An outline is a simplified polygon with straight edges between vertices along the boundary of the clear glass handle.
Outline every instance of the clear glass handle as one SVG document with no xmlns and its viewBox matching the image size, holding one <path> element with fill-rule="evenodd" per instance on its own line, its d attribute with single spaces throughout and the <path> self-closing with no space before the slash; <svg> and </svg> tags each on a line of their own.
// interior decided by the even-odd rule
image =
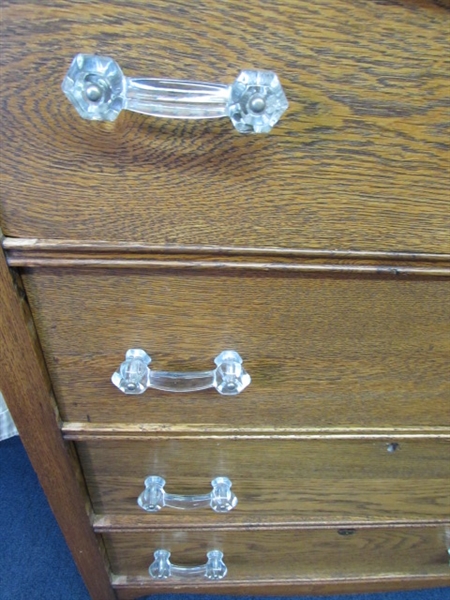
<svg viewBox="0 0 450 600">
<path fill-rule="evenodd" d="M 189 119 L 197 119 L 229 117 L 237 130 L 242 133 L 268 133 L 278 121 L 288 106 L 286 97 L 276 74 L 270 71 L 250 70 L 243 70 L 232 85 L 160 78 L 137 78 L 124 76 L 119 66 L 112 58 L 94 55 L 77 54 L 74 58 L 62 84 L 62 89 L 81 117 L 90 120 L 114 121 L 122 109 L 159 117 Z"/>
<path fill-rule="evenodd" d="M 250 376 L 242 366 L 242 359 L 238 353 L 231 350 L 222 352 L 215 360 L 216 368 L 209 371 L 183 373 L 179 372 L 153 371 L 149 367 L 151 357 L 143 349 L 131 349 L 126 352 L 125 360 L 111 378 L 112 383 L 125 394 L 142 394 L 148 387 L 170 392 L 190 392 L 213 388 L 223 395 L 236 395 L 243 391 L 251 382 Z"/>
<path fill-rule="evenodd" d="M 178 80 L 146 78 L 132 78 L 126 77 L 126 102 L 124 108 L 139 113 L 158 117 L 191 119 L 218 118 L 227 116 L 227 104 L 229 96 L 229 86 L 222 84 L 215 84 Z"/>
<path fill-rule="evenodd" d="M 224 578 L 227 573 L 227 568 L 223 560 L 223 553 L 218 550 L 213 550 L 207 553 L 207 562 L 203 565 L 192 567 L 186 567 L 174 565 L 170 561 L 171 552 L 163 549 L 159 549 L 154 552 L 154 561 L 149 568 L 149 573 L 152 578 L 157 579 L 166 579 L 170 577 L 187 578 L 206 578 L 212 580 L 219 580 Z"/>
<path fill-rule="evenodd" d="M 166 482 L 162 477 L 156 476 L 148 476 L 145 481 L 145 489 L 139 496 L 137 501 L 139 506 L 144 510 L 152 513 L 157 512 L 165 506 L 183 510 L 208 507 L 218 513 L 225 513 L 230 511 L 237 506 L 238 500 L 234 493 L 231 491 L 232 483 L 227 477 L 217 477 L 210 483 L 213 489 L 210 493 L 201 495 L 183 495 L 169 494 L 165 492 L 164 487 Z"/>
</svg>

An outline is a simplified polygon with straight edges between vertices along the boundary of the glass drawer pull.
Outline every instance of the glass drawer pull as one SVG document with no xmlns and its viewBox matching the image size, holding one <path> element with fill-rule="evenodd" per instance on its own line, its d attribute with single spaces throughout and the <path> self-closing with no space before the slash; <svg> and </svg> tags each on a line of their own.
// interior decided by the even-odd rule
<svg viewBox="0 0 450 600">
<path fill-rule="evenodd" d="M 231 350 L 223 352 L 215 358 L 216 369 L 199 372 L 177 372 L 153 371 L 148 366 L 152 359 L 143 349 L 130 349 L 126 352 L 125 360 L 111 378 L 112 383 L 125 394 L 140 394 L 149 388 L 172 392 L 190 392 L 213 388 L 223 395 L 236 395 L 243 391 L 251 382 L 250 376 L 242 366 L 242 359 L 238 353 Z"/>
<path fill-rule="evenodd" d="M 122 109 L 159 117 L 185 119 L 197 119 L 229 117 L 237 130 L 242 133 L 268 133 L 278 121 L 288 106 L 286 97 L 276 74 L 270 71 L 254 70 L 243 70 L 232 85 L 170 79 L 125 77 L 119 66 L 112 58 L 94 55 L 78 54 L 74 58 L 62 84 L 62 89 L 81 117 L 88 120 L 114 121 Z"/>
<path fill-rule="evenodd" d="M 154 579 L 166 579 L 170 577 L 189 578 L 206 578 L 212 580 L 216 580 L 223 579 L 227 573 L 227 568 L 223 560 L 223 553 L 218 550 L 213 550 L 207 553 L 207 562 L 203 565 L 192 567 L 177 566 L 170 562 L 171 553 L 163 549 L 159 549 L 154 552 L 154 561 L 149 568 L 149 574 Z"/>
<path fill-rule="evenodd" d="M 230 511 L 237 505 L 238 500 L 234 493 L 231 491 L 232 483 L 227 477 L 217 477 L 211 483 L 213 489 L 210 493 L 201 495 L 179 495 L 166 493 L 164 489 L 165 481 L 162 477 L 156 476 L 148 476 L 145 481 L 145 489 L 139 496 L 137 501 L 139 506 L 147 512 L 157 512 L 165 506 L 182 510 L 209 507 L 217 513 L 225 513 Z"/>
</svg>

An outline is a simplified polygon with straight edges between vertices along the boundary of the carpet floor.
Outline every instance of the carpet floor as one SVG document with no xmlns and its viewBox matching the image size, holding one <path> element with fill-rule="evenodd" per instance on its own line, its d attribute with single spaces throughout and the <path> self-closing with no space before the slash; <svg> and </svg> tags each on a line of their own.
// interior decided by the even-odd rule
<svg viewBox="0 0 450 600">
<path fill-rule="evenodd" d="M 0 517 L 2 529 L 0 536 L 0 600 L 91 600 L 76 568 L 19 438 L 19 436 L 0 442 Z M 429 590 L 370 594 L 361 594 L 346 596 L 327 596 L 327 600 L 450 600 L 450 588 Z M 180 595 L 168 595 L 154 596 L 155 600 L 180 600 Z M 208 596 L 184 595 L 182 600 L 205 600 Z M 230 597 L 210 596 L 216 600 L 234 600 Z M 309 597 L 301 596 L 302 600 L 314 600 Z"/>
</svg>

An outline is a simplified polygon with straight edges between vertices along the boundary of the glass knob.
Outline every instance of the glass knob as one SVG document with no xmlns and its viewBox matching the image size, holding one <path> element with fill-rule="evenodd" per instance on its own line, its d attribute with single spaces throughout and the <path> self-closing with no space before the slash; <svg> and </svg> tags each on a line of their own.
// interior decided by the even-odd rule
<svg viewBox="0 0 450 600">
<path fill-rule="evenodd" d="M 154 552 L 154 562 L 150 565 L 149 569 L 149 573 L 152 578 L 157 579 L 165 579 L 169 578 L 172 574 L 172 565 L 170 562 L 170 552 L 166 550 L 160 549 Z"/>
<path fill-rule="evenodd" d="M 111 121 L 115 120 L 125 105 L 125 92 L 126 80 L 118 64 L 112 58 L 94 55 L 78 54 L 74 58 L 70 67 L 63 81 L 62 89 L 83 119 Z"/>
<path fill-rule="evenodd" d="M 213 489 L 209 494 L 199 495 L 183 495 L 169 494 L 165 492 L 164 487 L 166 483 L 164 479 L 158 476 L 148 476 L 145 481 L 145 489 L 139 496 L 137 501 L 139 506 L 147 512 L 157 512 L 165 506 L 182 510 L 209 507 L 217 513 L 225 513 L 230 511 L 237 506 L 238 500 L 234 493 L 231 491 L 232 483 L 227 477 L 217 477 L 210 483 Z"/>
<path fill-rule="evenodd" d="M 156 476 L 149 476 L 145 481 L 145 489 L 139 496 L 137 502 L 140 507 L 147 512 L 157 512 L 163 508 L 166 504 L 166 494 L 164 490 L 165 481 L 163 478 Z"/>
<path fill-rule="evenodd" d="M 218 513 L 225 513 L 230 511 L 237 506 L 238 500 L 234 493 L 231 491 L 232 483 L 227 477 L 216 477 L 211 483 L 213 489 L 210 495 L 210 505 L 213 510 Z"/>
<path fill-rule="evenodd" d="M 212 580 L 218 580 L 222 579 L 226 576 L 227 572 L 227 568 L 223 560 L 223 552 L 216 550 L 214 550 L 207 553 L 207 562 L 205 566 L 205 578 Z"/>
<path fill-rule="evenodd" d="M 270 71 L 254 70 L 243 70 L 232 85 L 227 84 L 153 78 L 136 78 L 124 76 L 118 64 L 112 58 L 94 55 L 78 54 L 74 58 L 62 84 L 62 90 L 83 119 L 114 121 L 122 109 L 159 117 L 171 118 L 194 119 L 229 117 L 237 130 L 242 133 L 268 133 L 277 122 L 288 107 L 288 102 L 276 74 Z"/>
<path fill-rule="evenodd" d="M 237 352 L 230 350 L 225 351 L 215 358 L 216 369 L 207 371 L 185 373 L 181 372 L 153 371 L 149 367 L 152 358 L 142 349 L 130 349 L 126 352 L 125 360 L 111 378 L 112 383 L 125 394 L 140 394 L 149 388 L 172 392 L 187 392 L 200 391 L 205 389 L 214 388 L 222 395 L 236 395 L 243 391 L 251 382 L 250 376 L 243 367 L 243 360 Z"/>
<path fill-rule="evenodd" d="M 289 105 L 276 73 L 268 71 L 245 70 L 241 72 L 231 87 L 230 98 L 228 105 L 228 114 L 235 128 L 242 133 L 268 133 L 277 122 Z"/>
<path fill-rule="evenodd" d="M 244 369 L 242 365 L 242 360 L 238 353 L 234 351 L 223 351 L 214 361 L 217 366 L 215 373 L 214 386 L 221 395 L 237 395 L 247 387 L 251 380 L 249 375 Z"/>
<path fill-rule="evenodd" d="M 149 568 L 149 573 L 152 578 L 157 579 L 166 579 L 170 577 L 187 578 L 196 578 L 200 579 L 205 578 L 212 580 L 219 580 L 224 578 L 227 573 L 227 568 L 223 560 L 223 553 L 218 550 L 213 550 L 207 553 L 207 562 L 203 565 L 192 567 L 186 567 L 174 565 L 170 561 L 171 553 L 164 549 L 159 549 L 154 552 L 154 561 Z"/>
<path fill-rule="evenodd" d="M 149 375 L 150 371 L 148 367 L 151 361 L 151 359 L 146 352 L 140 349 L 131 349 L 126 352 L 125 360 L 121 365 L 118 371 L 113 374 L 112 381 L 121 391 L 127 394 L 140 394 L 144 392 L 149 385 Z"/>
</svg>

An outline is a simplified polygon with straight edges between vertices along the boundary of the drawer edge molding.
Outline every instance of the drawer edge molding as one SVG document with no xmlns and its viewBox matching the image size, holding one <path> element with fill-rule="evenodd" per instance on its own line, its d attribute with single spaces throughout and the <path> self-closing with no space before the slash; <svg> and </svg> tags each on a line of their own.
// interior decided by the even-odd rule
<svg viewBox="0 0 450 600">
<path fill-rule="evenodd" d="M 337 249 L 327 250 L 309 248 L 259 247 L 226 246 L 214 245 L 183 245 L 171 244 L 163 245 L 140 243 L 61 239 L 3 237 L 3 246 L 6 251 L 15 251 L 25 253 L 51 252 L 84 253 L 104 255 L 109 254 L 207 254 L 232 255 L 275 256 L 293 256 L 313 258 L 363 259 L 422 261 L 445 261 L 450 262 L 450 253 L 394 252 L 376 251 L 342 250 Z"/>
<path fill-rule="evenodd" d="M 278 581 L 272 579 L 236 580 L 224 580 L 216 583 L 214 593 L 255 595 L 284 595 L 317 593 L 343 593 L 368 592 L 415 589 L 437 587 L 445 587 L 450 585 L 450 577 L 442 575 L 419 575 L 407 574 L 407 578 L 403 575 L 389 575 L 334 578 L 321 578 L 313 579 L 309 578 L 289 579 Z M 153 581 L 149 578 L 112 575 L 111 580 L 112 585 L 118 595 L 119 600 L 130 600 L 138 596 L 159 592 L 181 591 L 185 593 L 207 593 L 212 591 L 207 582 L 203 585 L 175 582 L 171 583 L 157 582 Z"/>
<path fill-rule="evenodd" d="M 406 275 L 439 276 L 450 276 L 450 254 L 438 254 L 403 252 L 372 252 L 337 250 L 328 251 L 309 249 L 229 247 L 211 246 L 159 246 L 151 245 L 84 241 L 5 238 L 3 244 L 9 265 L 16 267 L 51 268 L 112 268 L 179 269 L 196 270 L 215 269 L 326 273 L 393 276 Z"/>
<path fill-rule="evenodd" d="M 450 277 L 450 267 L 422 267 L 385 265 L 381 266 L 373 265 L 294 264 L 274 263 L 260 263 L 221 261 L 213 261 L 207 262 L 155 260 L 106 260 L 100 261 L 96 259 L 30 259 L 23 263 L 18 263 L 13 259 L 8 261 L 9 266 L 14 267 L 20 266 L 31 268 L 121 268 L 195 270 L 212 270 L 216 272 L 220 270 L 241 270 L 313 273 L 349 275 L 362 275 L 390 277 L 407 276 L 438 277 Z"/>
<path fill-rule="evenodd" d="M 369 439 L 390 441 L 394 439 L 450 439 L 450 427 L 354 428 L 275 428 L 271 427 L 247 428 L 242 429 L 226 427 L 192 424 L 180 425 L 143 423 L 126 425 L 121 423 L 106 424 L 98 423 L 70 422 L 62 422 L 61 429 L 64 439 L 72 441 L 124 440 L 169 439 L 297 439 L 301 440 L 326 439 Z"/>
<path fill-rule="evenodd" d="M 191 515 L 164 515 L 160 514 L 156 517 L 106 514 L 92 514 L 91 519 L 93 528 L 96 533 L 118 533 L 122 532 L 133 533 L 157 531 L 188 530 L 221 531 L 225 530 L 240 531 L 256 530 L 261 531 L 318 530 L 363 530 L 385 528 L 427 528 L 444 527 L 447 531 L 450 545 L 450 519 L 440 518 L 419 518 L 415 520 L 408 518 L 403 519 L 395 518 L 370 518 L 365 519 L 357 518 L 311 518 L 307 519 L 275 518 L 273 514 L 260 513 L 255 515 L 234 513 L 229 513 L 224 520 L 218 520 L 216 515 L 203 514 L 202 518 Z"/>
</svg>

